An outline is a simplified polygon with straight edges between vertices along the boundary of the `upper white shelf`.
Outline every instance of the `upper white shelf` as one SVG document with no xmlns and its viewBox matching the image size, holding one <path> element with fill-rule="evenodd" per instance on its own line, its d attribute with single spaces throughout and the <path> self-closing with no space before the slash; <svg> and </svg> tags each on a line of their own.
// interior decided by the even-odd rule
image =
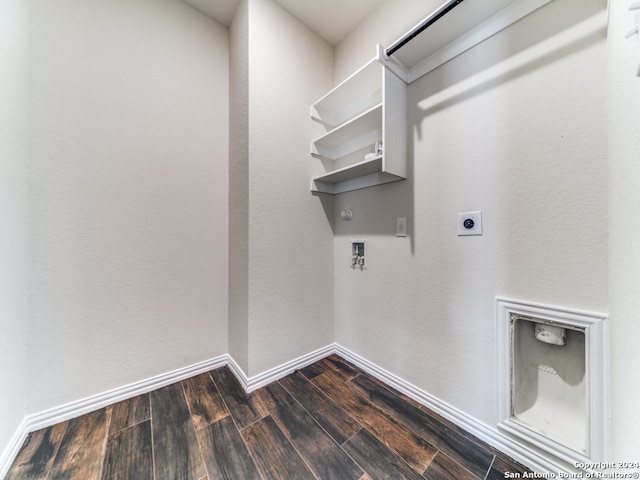
<svg viewBox="0 0 640 480">
<path fill-rule="evenodd" d="M 406 83 L 410 83 L 466 51 L 552 1 L 552 0 L 467 0 L 462 2 L 387 58 L 388 64 Z M 417 29 L 421 22 L 407 33 Z M 403 37 L 389 45 L 392 46 Z"/>
<path fill-rule="evenodd" d="M 311 118 L 328 126 L 336 126 L 344 123 L 370 108 L 382 103 L 382 78 L 378 61 L 374 58 L 317 101 L 311 108 Z"/>
</svg>

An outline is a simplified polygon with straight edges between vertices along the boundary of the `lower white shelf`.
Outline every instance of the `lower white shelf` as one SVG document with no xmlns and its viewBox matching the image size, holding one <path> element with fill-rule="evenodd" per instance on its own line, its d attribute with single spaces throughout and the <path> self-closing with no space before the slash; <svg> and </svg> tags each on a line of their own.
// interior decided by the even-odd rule
<svg viewBox="0 0 640 480">
<path fill-rule="evenodd" d="M 362 161 L 330 172 L 321 176 L 313 178 L 311 184 L 311 191 L 319 193 L 337 194 L 381 184 L 402 180 L 405 178 L 403 177 L 383 171 L 383 156 L 379 156 L 372 159 Z"/>
</svg>

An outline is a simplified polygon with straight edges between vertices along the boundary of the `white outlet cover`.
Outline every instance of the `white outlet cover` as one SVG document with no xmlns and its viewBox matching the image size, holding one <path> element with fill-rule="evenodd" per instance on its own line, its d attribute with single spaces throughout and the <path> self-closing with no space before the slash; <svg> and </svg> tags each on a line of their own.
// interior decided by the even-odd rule
<svg viewBox="0 0 640 480">
<path fill-rule="evenodd" d="M 397 217 L 396 222 L 396 236 L 399 237 L 406 237 L 407 235 L 407 218 L 405 217 Z"/>
<path fill-rule="evenodd" d="M 482 216 L 481 211 L 475 211 L 473 212 L 466 212 L 457 214 L 457 235 L 460 236 L 478 235 L 482 235 L 483 232 L 482 227 Z M 471 220 L 473 226 L 469 228 L 465 226 L 465 222 Z"/>
</svg>

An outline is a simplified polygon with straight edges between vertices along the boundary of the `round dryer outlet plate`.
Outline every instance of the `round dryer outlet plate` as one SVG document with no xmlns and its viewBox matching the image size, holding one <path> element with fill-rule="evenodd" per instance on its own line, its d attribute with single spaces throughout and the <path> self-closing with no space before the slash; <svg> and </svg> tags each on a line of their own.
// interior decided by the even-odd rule
<svg viewBox="0 0 640 480">
<path fill-rule="evenodd" d="M 481 211 L 475 211 L 473 212 L 457 213 L 457 235 L 459 236 L 482 235 L 482 216 Z"/>
</svg>

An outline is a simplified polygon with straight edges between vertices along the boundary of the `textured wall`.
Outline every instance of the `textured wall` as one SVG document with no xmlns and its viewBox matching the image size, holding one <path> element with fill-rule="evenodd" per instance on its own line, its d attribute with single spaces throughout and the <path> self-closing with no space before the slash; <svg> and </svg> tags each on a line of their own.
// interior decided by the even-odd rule
<svg viewBox="0 0 640 480">
<path fill-rule="evenodd" d="M 249 250 L 249 159 L 248 125 L 249 111 L 248 96 L 249 92 L 248 23 L 248 15 L 249 9 L 248 0 L 243 0 L 239 4 L 229 31 L 230 47 L 230 97 L 232 101 L 230 107 L 229 205 L 229 353 L 245 373 L 248 371 L 248 300 L 249 278 L 248 274 Z"/>
<path fill-rule="evenodd" d="M 640 377 L 636 374 L 640 361 L 640 355 L 637 345 L 640 333 L 640 218 L 637 213 L 640 206 L 640 143 L 640 79 L 634 75 L 640 63 L 640 40 L 636 37 L 625 39 L 625 35 L 634 24 L 634 13 L 627 11 L 632 1 L 610 1 L 610 20 L 608 38 L 608 93 L 609 97 L 608 148 L 609 157 L 610 245 L 609 253 L 610 257 L 611 353 L 612 370 L 611 385 L 612 417 L 612 458 L 621 461 L 638 458 L 640 443 L 637 433 L 640 429 L 640 417 L 637 413 L 637 399 L 640 394 Z"/>
<path fill-rule="evenodd" d="M 495 424 L 495 295 L 588 310 L 607 311 L 607 196 L 605 66 L 606 5 L 602 1 L 558 0 L 409 86 L 409 165 L 412 175 L 407 181 L 341 195 L 336 202 L 336 216 L 343 207 L 353 208 L 353 222 L 338 222 L 335 242 L 336 282 L 336 341 L 490 426 Z M 456 237 L 456 212 L 482 210 L 484 235 L 479 237 Z M 349 239 L 366 238 L 368 271 L 362 272 L 349 269 Z M 380 34 L 366 23 L 353 36 L 365 47 L 376 43 Z M 345 66 L 357 50 L 349 38 L 337 51 L 336 66 Z M 395 238 L 396 216 L 408 216 L 408 238 Z M 387 15 L 389 29 L 393 29 L 393 15 Z"/>
<path fill-rule="evenodd" d="M 0 459 L 5 448 L 24 416 L 26 407 L 25 392 L 25 335 L 27 315 L 27 270 L 26 247 L 27 230 L 26 223 L 27 201 L 27 89 L 28 37 L 27 4 L 21 0 L 9 0 L 0 4 L 0 113 L 0 197 L 0 393 Z"/>
<path fill-rule="evenodd" d="M 227 352 L 228 232 L 228 31 L 181 2 L 146 0 L 32 0 L 31 7 L 30 83 L 30 245 L 29 412 L 35 412 L 219 355 Z"/>
<path fill-rule="evenodd" d="M 309 156 L 309 142 L 319 127 L 309 120 L 309 106 L 331 86 L 332 49 L 325 42 L 271 0 L 249 0 L 249 121 L 248 132 L 249 164 L 248 177 L 249 193 L 248 327 L 249 375 L 253 375 L 331 343 L 334 337 L 333 308 L 333 278 L 331 213 L 325 213 L 325 204 L 310 194 L 310 177 L 322 167 Z"/>
</svg>

